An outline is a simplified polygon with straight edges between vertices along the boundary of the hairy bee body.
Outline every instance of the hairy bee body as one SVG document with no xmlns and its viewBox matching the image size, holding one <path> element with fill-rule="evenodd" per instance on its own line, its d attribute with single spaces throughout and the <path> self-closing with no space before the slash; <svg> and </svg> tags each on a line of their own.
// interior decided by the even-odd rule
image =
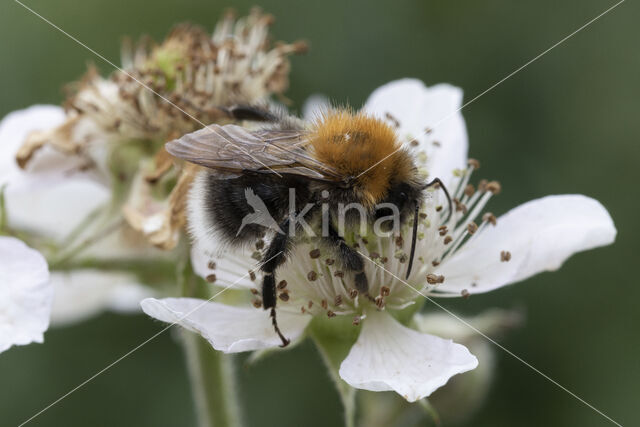
<svg viewBox="0 0 640 427">
<path fill-rule="evenodd" d="M 268 243 L 262 254 L 263 285 L 262 289 L 263 307 L 271 310 L 274 326 L 284 345 L 289 342 L 280 332 L 275 321 L 276 293 L 276 271 L 284 262 L 303 231 L 296 219 L 322 224 L 321 240 L 334 249 L 338 261 L 342 263 L 358 291 L 367 295 L 368 287 L 362 256 L 346 243 L 335 224 L 341 220 L 352 227 L 363 221 L 369 223 L 378 219 L 395 216 L 402 224 L 412 212 L 416 218 L 426 184 L 419 179 L 412 159 L 402 147 L 393 128 L 377 118 L 347 110 L 334 110 L 326 113 L 312 123 L 305 123 L 298 119 L 275 112 L 243 107 L 241 115 L 265 122 L 264 126 L 252 131 L 233 125 L 208 127 L 167 144 L 167 150 L 173 155 L 206 167 L 200 174 L 191 191 L 189 207 L 189 221 L 192 234 L 197 238 L 221 239 L 231 245 L 250 245 L 266 236 Z M 345 206 L 360 206 L 353 211 L 345 211 Z"/>
</svg>

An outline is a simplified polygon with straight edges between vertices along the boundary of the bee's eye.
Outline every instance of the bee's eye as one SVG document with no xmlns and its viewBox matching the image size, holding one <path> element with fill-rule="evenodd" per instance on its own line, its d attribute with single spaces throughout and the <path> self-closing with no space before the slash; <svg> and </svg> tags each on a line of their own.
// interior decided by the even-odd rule
<svg viewBox="0 0 640 427">
<path fill-rule="evenodd" d="M 398 196 L 401 201 L 406 201 L 408 197 L 407 195 L 408 194 L 403 191 L 399 192 Z"/>
</svg>

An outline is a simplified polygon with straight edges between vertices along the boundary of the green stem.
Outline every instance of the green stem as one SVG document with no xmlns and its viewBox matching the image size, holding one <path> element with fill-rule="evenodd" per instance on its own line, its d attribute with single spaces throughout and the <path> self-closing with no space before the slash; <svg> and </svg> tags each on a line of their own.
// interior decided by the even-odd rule
<svg viewBox="0 0 640 427">
<path fill-rule="evenodd" d="M 199 427 L 235 427 L 241 425 L 239 402 L 236 382 L 233 356 L 214 350 L 210 344 L 198 334 L 184 330 L 182 342 L 185 353 Z M 210 298 L 207 284 L 193 273 L 190 262 L 179 262 L 178 272 L 180 291 L 183 296 L 207 299 Z"/>
<path fill-rule="evenodd" d="M 232 427 L 240 425 L 240 413 L 237 401 L 237 394 L 235 381 L 233 360 L 230 356 L 214 350 L 208 342 L 198 335 L 192 332 L 184 330 L 182 342 L 185 352 L 198 421 L 199 427 Z"/>
</svg>

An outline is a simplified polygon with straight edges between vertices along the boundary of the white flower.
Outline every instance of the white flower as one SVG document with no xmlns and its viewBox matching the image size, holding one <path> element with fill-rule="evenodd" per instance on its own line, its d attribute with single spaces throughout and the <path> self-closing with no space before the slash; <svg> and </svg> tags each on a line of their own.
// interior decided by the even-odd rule
<svg viewBox="0 0 640 427">
<path fill-rule="evenodd" d="M 16 163 L 16 152 L 29 134 L 52 128 L 63 122 L 65 116 L 61 107 L 47 105 L 39 105 L 10 113 L 0 123 L 0 188 L 4 188 L 4 195 L 7 220 L 7 226 L 11 229 L 51 239 L 55 243 L 62 242 L 89 215 L 107 203 L 110 196 L 108 186 L 96 179 L 96 175 L 84 172 L 79 158 L 62 154 L 46 146 L 35 155 L 25 171 Z M 121 311 L 130 311 L 138 308 L 139 301 L 155 293 L 138 284 L 132 275 L 119 272 L 101 272 L 82 270 L 72 270 L 64 273 L 52 272 L 51 285 L 34 289 L 43 291 L 42 298 L 51 298 L 51 287 L 56 290 L 51 318 L 52 324 L 64 324 L 87 317 L 106 309 Z M 86 251 L 85 255 L 97 258 L 123 258 L 144 255 L 144 249 L 119 233 L 113 233 L 98 244 Z"/>
<path fill-rule="evenodd" d="M 51 309 L 53 291 L 49 279 L 49 273 L 47 263 L 41 254 L 27 246 L 19 240 L 11 237 L 0 237 L 0 352 L 5 351 L 13 345 L 24 345 L 34 342 L 43 343 L 43 334 L 49 326 L 49 316 Z"/>
<path fill-rule="evenodd" d="M 359 295 L 348 280 L 344 280 L 330 253 L 319 252 L 313 242 L 298 245 L 285 266 L 278 271 L 279 288 L 278 319 L 283 334 L 292 340 L 300 337 L 313 316 L 351 316 L 355 328 L 361 328 L 358 338 L 339 370 L 340 377 L 353 387 L 375 391 L 394 390 L 410 402 L 429 395 L 454 375 L 476 368 L 477 360 L 465 347 L 434 335 L 419 332 L 402 325 L 389 312 L 400 312 L 425 296 L 460 296 L 489 291 L 544 271 L 557 269 L 571 254 L 613 242 L 616 231 L 609 214 L 597 201 L 580 195 L 551 196 L 529 202 L 496 219 L 492 214 L 480 215 L 489 199 L 501 189 L 499 183 L 481 181 L 477 189 L 469 185 L 469 177 L 479 163 L 467 160 L 467 137 L 464 121 L 459 111 L 462 99 L 462 91 L 447 84 L 426 88 L 421 81 L 406 79 L 390 83 L 376 90 L 366 103 L 364 110 L 389 122 L 414 153 L 419 168 L 428 178 L 441 177 L 455 199 L 453 215 L 447 215 L 446 200 L 441 190 L 431 190 L 421 210 L 415 265 L 405 284 L 401 279 L 406 276 L 410 226 L 405 227 L 404 238 L 359 237 L 356 242 L 368 259 L 365 270 L 374 302 L 367 296 Z M 141 305 L 146 313 L 160 320 L 177 323 L 202 335 L 216 349 L 228 353 L 276 347 L 281 342 L 273 329 L 267 311 L 249 307 L 237 307 L 194 299 L 145 299 Z M 251 252 L 222 252 L 217 241 L 206 240 L 194 243 L 192 261 L 198 274 L 219 285 L 251 290 L 257 295 L 261 278 L 248 273 L 256 267 Z"/>
</svg>

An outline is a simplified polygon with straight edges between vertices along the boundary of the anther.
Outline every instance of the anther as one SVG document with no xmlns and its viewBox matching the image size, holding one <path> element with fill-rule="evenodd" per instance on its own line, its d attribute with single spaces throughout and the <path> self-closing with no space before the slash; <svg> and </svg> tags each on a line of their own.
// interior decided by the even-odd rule
<svg viewBox="0 0 640 427">
<path fill-rule="evenodd" d="M 210 283 L 214 283 L 216 280 L 216 276 L 215 274 L 211 274 L 206 276 L 206 281 Z"/>
<path fill-rule="evenodd" d="M 393 126 L 397 128 L 400 127 L 400 122 L 392 115 L 388 112 L 385 112 L 385 118 L 390 121 L 392 122 Z"/>
<path fill-rule="evenodd" d="M 488 212 L 483 215 L 483 221 L 488 222 L 495 226 L 497 222 L 497 218 L 492 213 Z"/>
<path fill-rule="evenodd" d="M 468 224 L 467 229 L 468 233 L 472 235 L 477 231 L 478 227 L 476 223 L 472 221 Z"/>
<path fill-rule="evenodd" d="M 437 147 L 440 147 L 441 145 L 442 144 L 438 141 L 433 141 L 432 144 Z"/>
<path fill-rule="evenodd" d="M 467 164 L 476 170 L 480 168 L 480 163 L 477 159 L 469 158 Z"/>
<path fill-rule="evenodd" d="M 446 245 L 450 243 L 453 239 L 450 235 L 447 235 L 444 239 L 444 244 Z"/>
<path fill-rule="evenodd" d="M 403 247 L 404 242 L 402 236 L 398 236 L 395 238 L 395 242 L 396 246 L 401 247 Z"/>
<path fill-rule="evenodd" d="M 317 249 L 314 249 L 309 252 L 309 256 L 313 259 L 316 259 L 320 257 L 320 250 L 316 248 Z"/>
<path fill-rule="evenodd" d="M 492 181 L 488 183 L 487 184 L 486 189 L 495 195 L 499 194 L 501 190 L 501 184 L 497 181 Z"/>
<path fill-rule="evenodd" d="M 256 279 L 256 275 L 254 271 L 251 270 L 247 273 L 249 273 L 249 276 L 252 281 L 255 281 Z"/>
<path fill-rule="evenodd" d="M 358 295 L 358 290 L 354 289 L 350 289 L 349 292 L 349 296 L 351 299 L 355 299 Z"/>
<path fill-rule="evenodd" d="M 334 300 L 334 304 L 335 306 L 339 306 L 341 305 L 343 301 L 342 299 L 342 295 L 336 295 Z"/>
<path fill-rule="evenodd" d="M 465 188 L 464 190 L 464 194 L 469 197 L 473 196 L 473 195 L 475 192 L 475 188 L 472 184 L 468 184 Z"/>
<path fill-rule="evenodd" d="M 387 263 L 388 259 L 388 257 L 383 257 L 380 260 L 383 264 Z"/>
<path fill-rule="evenodd" d="M 369 255 L 370 258 L 374 260 L 380 258 L 380 254 L 376 252 L 371 252 Z"/>
<path fill-rule="evenodd" d="M 429 134 L 432 133 L 433 129 L 429 127 L 425 127 L 424 132 L 425 134 Z"/>
<path fill-rule="evenodd" d="M 290 298 L 287 292 L 286 291 L 279 294 L 280 301 L 281 299 L 284 303 L 285 302 L 289 301 Z"/>
<path fill-rule="evenodd" d="M 287 282 L 286 280 L 282 280 L 278 283 L 277 288 L 277 289 L 282 290 L 286 288 L 287 286 Z"/>
<path fill-rule="evenodd" d="M 257 250 L 262 250 L 264 248 L 265 244 L 264 240 L 261 239 L 256 242 L 255 246 Z"/>
<path fill-rule="evenodd" d="M 309 309 L 311 309 L 313 305 L 313 301 L 309 300 L 307 305 Z"/>
<path fill-rule="evenodd" d="M 384 300 L 385 299 L 380 296 L 377 296 L 374 300 L 375 305 L 380 309 L 384 308 L 385 304 Z"/>
<path fill-rule="evenodd" d="M 253 303 L 252 303 L 255 308 L 261 308 L 262 306 L 262 301 L 258 299 L 253 300 Z"/>
<path fill-rule="evenodd" d="M 326 265 L 329 266 L 333 265 L 335 264 L 335 260 L 333 259 L 327 258 L 325 261 Z"/>
<path fill-rule="evenodd" d="M 251 288 L 250 291 L 253 295 L 258 295 L 259 293 L 259 291 L 257 289 L 253 288 Z"/>
<path fill-rule="evenodd" d="M 336 315 L 333 311 L 329 310 L 328 312 L 327 310 L 327 314 L 328 318 L 332 318 L 336 316 Z"/>
<path fill-rule="evenodd" d="M 433 266 L 435 267 L 439 265 L 440 263 L 439 261 L 433 260 L 432 263 Z"/>
<path fill-rule="evenodd" d="M 417 147 L 419 145 L 419 141 L 417 139 L 413 139 L 410 141 L 410 145 L 413 147 Z"/>
<path fill-rule="evenodd" d="M 511 257 L 511 253 L 508 251 L 501 251 L 500 254 L 500 259 L 502 262 L 506 262 L 510 261 Z"/>
<path fill-rule="evenodd" d="M 334 272 L 334 277 L 344 278 L 342 277 L 344 277 L 344 273 L 342 271 L 338 270 Z"/>
<path fill-rule="evenodd" d="M 359 316 L 355 316 L 357 317 L 354 317 L 352 322 L 353 326 L 359 326 L 361 321 L 361 318 Z"/>
<path fill-rule="evenodd" d="M 214 270 L 216 267 L 216 263 L 213 261 L 209 261 L 208 266 L 209 269 Z"/>
<path fill-rule="evenodd" d="M 380 290 L 380 296 L 385 297 L 386 297 L 390 295 L 390 288 L 386 286 L 382 286 Z"/>
<path fill-rule="evenodd" d="M 326 310 L 328 307 L 328 303 L 324 298 L 321 302 L 321 304 L 322 308 Z"/>
<path fill-rule="evenodd" d="M 478 191 L 483 192 L 484 192 L 487 190 L 487 186 L 488 182 L 486 179 L 483 179 L 479 181 L 478 186 Z"/>
<path fill-rule="evenodd" d="M 461 296 L 466 299 L 468 299 L 470 295 L 470 294 L 467 289 L 463 289 L 461 292 Z"/>
<path fill-rule="evenodd" d="M 445 279 L 443 275 L 427 274 L 426 278 L 428 283 L 432 285 L 436 284 L 440 284 L 444 282 L 444 278 Z"/>
<path fill-rule="evenodd" d="M 436 208 L 437 213 L 438 212 L 442 211 L 443 207 L 442 205 L 438 205 Z"/>
<path fill-rule="evenodd" d="M 313 281 L 317 280 L 318 276 L 318 274 L 314 271 L 313 270 L 308 273 L 307 278 L 309 281 Z"/>
<path fill-rule="evenodd" d="M 442 236 L 446 235 L 448 230 L 447 227 L 448 226 L 443 225 L 438 228 L 440 236 Z"/>
</svg>

